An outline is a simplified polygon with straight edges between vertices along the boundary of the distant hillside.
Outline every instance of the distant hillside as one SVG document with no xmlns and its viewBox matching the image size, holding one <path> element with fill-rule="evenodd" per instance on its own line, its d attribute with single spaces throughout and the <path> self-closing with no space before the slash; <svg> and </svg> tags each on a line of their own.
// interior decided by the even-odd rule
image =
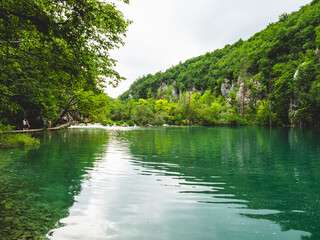
<svg viewBox="0 0 320 240">
<path fill-rule="evenodd" d="M 179 97 L 181 93 L 189 91 L 203 93 L 208 89 L 216 97 L 222 96 L 227 99 L 236 94 L 239 108 L 256 111 L 258 105 L 263 101 L 267 103 L 282 124 L 289 124 L 293 122 L 301 122 L 313 124 L 318 124 L 320 120 L 320 72 L 319 68 L 320 56 L 320 5 L 319 0 L 315 0 L 296 12 L 281 15 L 278 22 L 272 23 L 264 30 L 257 33 L 246 41 L 240 40 L 232 45 L 227 45 L 223 48 L 186 61 L 163 72 L 159 72 L 153 75 L 150 74 L 136 80 L 126 92 L 118 98 L 123 101 L 132 98 L 136 100 L 140 98 L 148 98 L 161 99 L 164 90 L 170 90 L 174 96 Z"/>
</svg>

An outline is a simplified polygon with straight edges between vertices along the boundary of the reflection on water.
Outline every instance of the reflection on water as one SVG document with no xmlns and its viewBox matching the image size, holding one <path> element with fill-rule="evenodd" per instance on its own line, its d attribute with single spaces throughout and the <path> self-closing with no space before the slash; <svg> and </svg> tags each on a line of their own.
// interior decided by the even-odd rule
<svg viewBox="0 0 320 240">
<path fill-rule="evenodd" d="M 0 239 L 39 239 L 38 236 L 43 236 L 58 223 L 58 220 L 68 215 L 68 208 L 72 206 L 74 202 L 74 196 L 81 192 L 81 183 L 86 180 L 87 169 L 91 169 L 101 154 L 104 144 L 107 144 L 108 138 L 108 134 L 103 132 L 98 135 L 93 133 L 77 131 L 79 132 L 65 131 L 67 132 L 52 133 L 48 132 L 42 136 L 41 147 L 34 149 L 14 149 L 0 151 Z"/>
<path fill-rule="evenodd" d="M 10 207 L 8 211 L 0 213 L 0 220 L 4 227 L 0 227 L 0 231 L 10 238 L 11 224 L 18 220 L 17 226 L 24 227 L 19 236 L 26 233 L 39 236 L 46 234 L 49 239 L 301 239 L 320 239 L 319 193 L 320 177 L 319 142 L 320 138 L 319 129 L 260 128 L 248 127 L 234 128 L 171 127 L 167 128 L 138 128 L 130 131 L 97 129 L 72 129 L 49 136 L 45 135 L 40 148 L 27 152 L 1 153 L 0 180 L 7 187 L 0 187 L 1 211 L 8 203 Z M 29 196 L 29 201 L 20 201 L 23 196 Z"/>
</svg>

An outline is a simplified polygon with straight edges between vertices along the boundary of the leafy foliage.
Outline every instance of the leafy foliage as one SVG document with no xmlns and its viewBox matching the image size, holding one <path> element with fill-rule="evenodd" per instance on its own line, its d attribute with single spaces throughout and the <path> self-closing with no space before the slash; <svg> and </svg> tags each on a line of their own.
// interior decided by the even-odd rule
<svg viewBox="0 0 320 240">
<path fill-rule="evenodd" d="M 26 134 L 19 134 L 11 135 L 4 134 L 0 135 L 0 149 L 3 148 L 7 148 L 19 146 L 26 146 L 31 145 L 40 144 L 40 143 L 39 139 L 31 137 L 30 135 Z"/>
<path fill-rule="evenodd" d="M 172 67 L 164 72 L 160 72 L 141 77 L 134 82 L 128 91 L 119 97 L 124 102 L 131 98 L 137 101 L 141 98 L 150 98 L 166 100 L 172 103 L 171 107 L 175 109 L 175 113 L 165 113 L 169 115 L 168 123 L 184 123 L 186 118 L 186 111 L 190 111 L 188 119 L 193 122 L 201 125 L 228 124 L 233 123 L 242 124 L 247 123 L 267 125 L 295 124 L 300 125 L 320 125 L 319 89 L 320 73 L 320 1 L 312 1 L 309 5 L 303 6 L 299 11 L 281 15 L 278 22 L 272 23 L 264 30 L 257 33 L 246 41 L 240 40 L 232 45 L 227 45 L 223 48 L 191 59 Z M 220 96 L 224 97 L 219 115 L 208 104 L 213 104 Z M 191 92 L 193 97 L 190 104 L 186 104 L 186 92 Z M 202 97 L 208 99 L 201 102 Z M 155 112 L 160 111 L 156 106 Z"/>
<path fill-rule="evenodd" d="M 17 125 L 25 115 L 31 123 L 42 118 L 56 120 L 63 114 L 74 108 L 70 108 L 70 103 L 81 94 L 82 100 L 78 102 L 81 115 L 84 110 L 88 115 L 88 103 L 93 101 L 93 95 L 97 94 L 101 96 L 102 92 L 101 88 L 107 76 L 111 79 L 109 83 L 115 85 L 123 78 L 112 68 L 117 62 L 109 56 L 109 51 L 122 45 L 129 21 L 125 20 L 121 12 L 117 10 L 114 4 L 96 0 L 30 0 L 26 1 L 14 0 L 0 2 L 0 118 L 3 123 Z M 95 110 L 92 115 L 97 115 Z"/>
</svg>

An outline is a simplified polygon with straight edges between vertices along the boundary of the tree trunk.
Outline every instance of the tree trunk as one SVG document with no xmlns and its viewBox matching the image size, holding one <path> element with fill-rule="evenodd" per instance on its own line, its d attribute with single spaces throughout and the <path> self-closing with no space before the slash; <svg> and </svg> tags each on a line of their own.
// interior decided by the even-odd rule
<svg viewBox="0 0 320 240">
<path fill-rule="evenodd" d="M 53 122 L 52 127 L 55 127 L 59 122 L 62 116 L 64 116 L 69 110 L 71 106 L 73 101 L 75 98 L 74 96 L 73 96 L 66 107 L 63 111 L 62 114 L 59 115 L 59 118 L 58 118 Z"/>
</svg>

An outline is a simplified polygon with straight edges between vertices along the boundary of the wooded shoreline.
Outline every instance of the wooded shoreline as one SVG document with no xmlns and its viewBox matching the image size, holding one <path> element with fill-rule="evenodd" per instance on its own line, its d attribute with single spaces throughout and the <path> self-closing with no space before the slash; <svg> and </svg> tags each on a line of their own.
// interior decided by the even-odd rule
<svg viewBox="0 0 320 240">
<path fill-rule="evenodd" d="M 60 125 L 56 127 L 46 128 L 36 129 L 20 130 L 16 130 L 4 132 L 1 134 L 13 134 L 30 133 L 35 132 L 50 131 L 59 130 L 63 128 L 69 127 L 72 123 L 73 122 L 68 122 L 70 123 L 67 123 Z"/>
</svg>

